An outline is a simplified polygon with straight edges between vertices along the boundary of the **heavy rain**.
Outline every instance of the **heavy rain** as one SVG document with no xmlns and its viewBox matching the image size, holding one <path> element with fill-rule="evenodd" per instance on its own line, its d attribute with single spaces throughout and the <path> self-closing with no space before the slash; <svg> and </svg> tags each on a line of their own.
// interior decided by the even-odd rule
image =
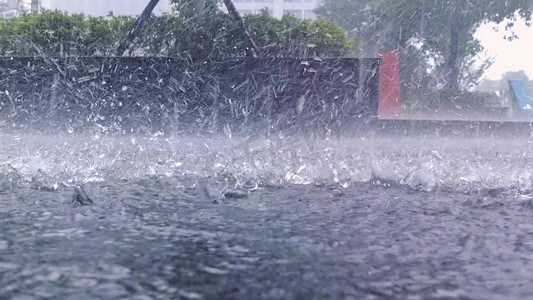
<svg viewBox="0 0 533 300">
<path fill-rule="evenodd" d="M 0 0 L 0 299 L 525 299 L 533 297 L 533 79 L 531 57 L 518 57 L 520 70 L 497 61 L 514 47 L 531 47 L 531 36 L 524 35 L 531 24 L 533 4 L 530 0 L 223 0 L 123 0 L 95 1 Z M 490 43 L 488 31 L 506 46 L 490 54 L 484 46 Z M 503 71 L 494 76 L 493 64 Z"/>
</svg>

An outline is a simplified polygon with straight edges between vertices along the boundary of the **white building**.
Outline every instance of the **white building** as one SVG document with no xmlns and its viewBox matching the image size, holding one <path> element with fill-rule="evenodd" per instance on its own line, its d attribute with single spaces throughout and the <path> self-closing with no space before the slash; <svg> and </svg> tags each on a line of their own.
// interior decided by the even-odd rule
<svg viewBox="0 0 533 300">
<path fill-rule="evenodd" d="M 124 15 L 135 16 L 140 15 L 149 2 L 148 0 L 41 0 L 41 7 L 47 9 L 56 9 L 69 12 L 70 13 L 82 13 L 93 16 L 106 16 L 112 11 L 114 15 Z M 160 14 L 163 12 L 171 12 L 171 6 L 170 0 L 161 0 L 155 8 L 154 11 L 155 14 Z"/>
<path fill-rule="evenodd" d="M 56 9 L 73 13 L 82 13 L 94 16 L 107 16 L 111 10 L 114 15 L 122 15 L 137 16 L 142 12 L 148 3 L 148 0 L 39 0 L 39 7 L 52 10 Z M 280 18 L 285 14 L 292 14 L 298 18 L 317 19 L 314 11 L 322 2 L 322 0 L 233 0 L 235 6 L 241 14 L 258 14 L 262 8 L 267 8 L 270 14 L 276 18 Z M 0 0 L 0 5 L 4 3 L 8 3 L 13 7 L 18 6 L 19 12 L 24 5 L 25 9 L 29 9 L 31 0 Z M 163 12 L 170 12 L 172 7 L 170 0 L 160 0 L 153 13 L 160 14 Z M 5 11 L 5 14 L 9 14 L 16 13 L 16 8 L 12 8 L 9 12 Z"/>
<path fill-rule="evenodd" d="M 271 15 L 277 18 L 281 18 L 285 14 L 292 14 L 298 18 L 313 19 L 317 19 L 314 11 L 322 2 L 322 0 L 233 0 L 235 6 L 241 14 L 256 14 L 260 12 L 260 10 L 266 7 Z"/>
<path fill-rule="evenodd" d="M 23 0 L 0 0 L 0 17 L 5 18 L 15 17 L 18 16 L 23 9 L 25 4 Z"/>
</svg>

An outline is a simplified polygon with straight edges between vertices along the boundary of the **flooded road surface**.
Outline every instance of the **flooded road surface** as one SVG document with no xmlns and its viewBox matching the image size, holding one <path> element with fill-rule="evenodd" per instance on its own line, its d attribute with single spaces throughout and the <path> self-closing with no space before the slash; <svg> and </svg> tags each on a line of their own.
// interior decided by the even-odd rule
<svg viewBox="0 0 533 300">
<path fill-rule="evenodd" d="M 6 135 L 2 147 L 0 189 L 0 298 L 25 299 L 43 298 L 220 299 L 508 299 L 529 298 L 533 293 L 533 214 L 530 189 L 528 142 L 511 144 L 491 139 L 457 143 L 444 139 L 422 142 L 405 139 L 400 143 L 383 140 L 364 141 L 256 142 L 239 151 L 240 142 L 224 144 L 221 140 L 203 139 L 174 142 L 164 138 L 105 138 L 45 137 L 41 140 L 34 136 Z M 81 184 L 94 205 L 80 206 L 72 203 L 75 184 Z"/>
</svg>

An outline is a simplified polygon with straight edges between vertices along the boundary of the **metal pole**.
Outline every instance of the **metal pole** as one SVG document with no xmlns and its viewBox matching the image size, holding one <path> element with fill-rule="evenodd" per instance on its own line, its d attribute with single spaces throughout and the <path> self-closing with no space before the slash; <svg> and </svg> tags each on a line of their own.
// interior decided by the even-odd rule
<svg viewBox="0 0 533 300">
<path fill-rule="evenodd" d="M 158 4 L 159 0 L 150 0 L 147 6 L 142 13 L 137 19 L 132 27 L 128 33 L 127 37 L 122 41 L 117 50 L 117 56 L 124 56 L 128 48 L 128 43 L 134 40 L 138 35 L 142 29 L 146 21 L 149 17 L 156 5 Z"/>
</svg>

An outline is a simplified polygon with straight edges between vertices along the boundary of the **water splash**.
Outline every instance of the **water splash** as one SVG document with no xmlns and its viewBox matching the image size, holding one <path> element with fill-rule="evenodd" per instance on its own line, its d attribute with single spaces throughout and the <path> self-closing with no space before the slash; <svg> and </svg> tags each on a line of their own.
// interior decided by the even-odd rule
<svg viewBox="0 0 533 300">
<path fill-rule="evenodd" d="M 313 138 L 303 135 L 270 135 L 251 137 L 236 137 L 231 135 L 197 136 L 155 134 L 151 136 L 75 135 L 67 134 L 47 135 L 29 134 L 2 134 L 0 185 L 2 192 L 12 191 L 18 186 L 27 186 L 44 190 L 52 190 L 84 183 L 123 180 L 135 180 L 153 177 L 194 177 L 199 182 L 205 181 L 204 188 L 207 194 L 213 197 L 245 197 L 248 191 L 265 186 L 306 185 L 334 185 L 342 187 L 363 183 L 371 183 L 385 186 L 402 185 L 418 191 L 433 192 L 443 189 L 471 193 L 486 189 L 515 190 L 525 194 L 533 189 L 532 156 L 529 142 L 522 140 L 483 138 L 472 140 L 456 138 L 435 138 L 424 140 L 411 137 L 339 137 Z"/>
</svg>

